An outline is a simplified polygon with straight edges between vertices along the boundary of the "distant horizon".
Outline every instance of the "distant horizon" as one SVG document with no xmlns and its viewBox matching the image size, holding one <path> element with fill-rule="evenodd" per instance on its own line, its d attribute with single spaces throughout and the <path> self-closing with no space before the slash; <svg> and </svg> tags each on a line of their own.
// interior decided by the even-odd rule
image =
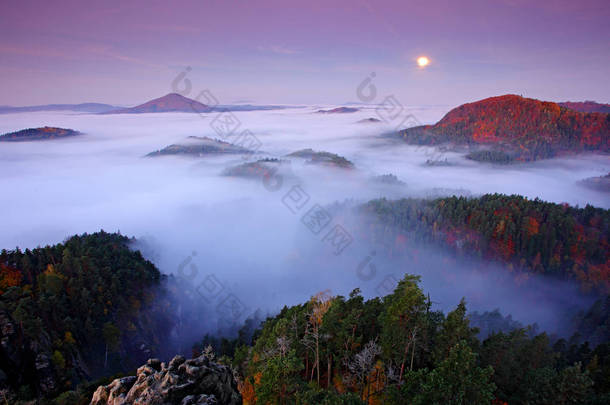
<svg viewBox="0 0 610 405">
<path fill-rule="evenodd" d="M 4 104 L 0 104 L 0 107 L 25 108 L 30 107 L 41 107 L 55 105 L 71 105 L 94 104 L 99 104 L 122 108 L 128 108 L 140 105 L 150 101 L 170 95 L 172 91 L 163 95 L 150 98 L 134 104 L 112 102 L 94 101 L 90 100 L 67 103 L 52 102 L 41 104 L 18 105 Z M 335 105 L 339 106 L 348 105 L 359 105 L 363 106 L 370 105 L 377 105 L 381 104 L 381 100 L 377 103 L 369 103 L 357 101 L 349 101 L 341 103 L 284 103 L 278 102 L 258 103 L 253 100 L 237 100 L 232 102 L 222 103 L 219 105 L 241 105 L 292 106 L 296 107 L 301 106 Z M 604 102 L 597 100 L 548 100 L 538 99 L 536 100 L 558 103 L 566 103 L 570 102 L 583 103 L 592 102 L 604 105 L 610 105 L 610 102 Z M 528 98 L 537 99 L 534 97 L 530 97 L 523 95 L 511 93 L 491 95 L 475 100 L 466 101 L 460 105 L 474 102 L 494 97 L 509 95 L 511 94 Z M 432 107 L 456 107 L 459 105 L 451 105 L 443 103 L 431 104 L 412 104 L 413 106 Z M 185 98 L 194 99 L 193 97 L 184 96 Z"/>
</svg>

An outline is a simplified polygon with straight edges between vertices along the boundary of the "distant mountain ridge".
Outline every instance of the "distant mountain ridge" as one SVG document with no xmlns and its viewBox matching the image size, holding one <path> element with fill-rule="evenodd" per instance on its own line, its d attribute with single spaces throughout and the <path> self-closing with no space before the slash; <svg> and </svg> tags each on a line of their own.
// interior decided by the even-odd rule
<svg viewBox="0 0 610 405">
<path fill-rule="evenodd" d="M 185 97 L 175 93 L 171 93 L 164 96 L 134 107 L 123 107 L 100 103 L 60 104 L 55 104 L 28 106 L 0 106 L 0 114 L 31 112 L 56 111 L 68 111 L 86 113 L 109 114 L 143 113 L 166 112 L 184 112 L 193 113 L 208 112 L 216 110 L 221 111 L 264 111 L 288 108 L 286 106 L 278 105 L 255 105 L 251 104 L 227 105 L 217 105 L 212 108 L 195 100 Z"/>
<path fill-rule="evenodd" d="M 195 100 L 193 100 L 176 93 L 171 93 L 161 97 L 160 97 L 134 107 L 118 109 L 105 112 L 105 114 L 130 114 L 147 113 L 170 112 L 199 112 L 209 112 L 214 109 Z"/>
<path fill-rule="evenodd" d="M 610 104 L 605 104 L 599 103 L 592 101 L 588 100 L 583 102 L 563 102 L 557 103 L 562 107 L 570 109 L 581 112 L 587 112 L 610 113 Z"/>
<path fill-rule="evenodd" d="M 585 113 L 562 107 L 558 103 L 540 101 L 513 95 L 503 95 L 465 104 L 451 110 L 436 124 L 410 128 L 400 131 L 400 136 L 409 143 L 428 145 L 437 145 L 445 143 L 484 147 L 503 151 L 516 160 L 529 161 L 551 157 L 563 154 L 575 153 L 587 151 L 610 152 L 610 115 L 602 113 Z"/>
<path fill-rule="evenodd" d="M 322 109 L 318 110 L 317 113 L 326 114 L 338 114 L 353 113 L 359 111 L 359 109 L 358 108 L 348 107 L 337 107 L 335 108 L 326 110 Z"/>
<path fill-rule="evenodd" d="M 166 95 L 149 101 L 134 107 L 126 108 L 115 108 L 111 110 L 102 112 L 102 114 L 131 114 L 152 113 L 173 112 L 196 113 L 204 113 L 216 111 L 264 111 L 287 108 L 285 106 L 275 105 L 254 105 L 250 104 L 236 105 L 220 105 L 209 106 L 198 101 L 181 95 L 176 93 L 171 93 Z"/>
<path fill-rule="evenodd" d="M 79 104 L 54 104 L 30 106 L 14 107 L 16 106 L 0 106 L 0 114 L 27 112 L 58 111 L 70 111 L 88 113 L 102 113 L 118 109 L 121 107 L 100 103 L 81 103 Z"/>
</svg>

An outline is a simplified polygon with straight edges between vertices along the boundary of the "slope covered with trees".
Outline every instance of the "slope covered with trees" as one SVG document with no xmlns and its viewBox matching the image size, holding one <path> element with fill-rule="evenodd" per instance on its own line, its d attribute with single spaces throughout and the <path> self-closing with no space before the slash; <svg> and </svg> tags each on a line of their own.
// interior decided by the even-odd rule
<svg viewBox="0 0 610 405">
<path fill-rule="evenodd" d="M 536 334 L 533 329 L 513 327 L 506 331 L 494 330 L 484 341 L 477 338 L 477 329 L 471 326 L 464 299 L 448 314 L 432 310 L 430 298 L 420 289 L 418 276 L 406 275 L 393 292 L 385 297 L 364 300 L 357 288 L 348 297 L 332 296 L 327 292 L 317 294 L 304 304 L 284 308 L 277 316 L 268 318 L 250 341 L 243 332 L 239 338 L 216 347 L 221 361 L 235 367 L 244 404 L 520 404 L 602 404 L 610 398 L 610 346 L 607 338 L 594 348 L 587 343 L 579 343 L 576 337 L 570 340 L 553 340 L 545 334 Z M 610 301 L 600 301 L 594 315 L 588 314 L 581 319 L 599 318 L 600 313 L 606 317 L 605 323 L 597 326 L 606 327 Z"/>
<path fill-rule="evenodd" d="M 361 209 L 374 215 L 366 233 L 374 238 L 394 238 L 391 242 L 392 249 L 399 250 L 405 241 L 432 243 L 448 247 L 460 256 L 479 257 L 508 264 L 509 269 L 522 274 L 539 274 L 578 281 L 584 291 L 610 293 L 610 251 L 609 240 L 610 210 L 591 207 L 579 208 L 516 196 L 493 194 L 477 198 L 457 197 L 441 198 L 433 200 L 406 199 L 391 201 L 383 199 L 371 201 Z"/>
<path fill-rule="evenodd" d="M 157 289 L 161 276 L 153 264 L 143 258 L 140 253 L 129 249 L 130 239 L 118 234 L 109 234 L 102 231 L 91 235 L 74 236 L 61 244 L 30 250 L 1 251 L 0 256 L 0 331 L 2 342 L 0 349 L 0 368 L 4 375 L 0 387 L 17 394 L 19 398 L 51 397 L 70 389 L 80 382 L 136 367 L 165 346 L 172 321 L 164 312 L 162 296 Z"/>
<path fill-rule="evenodd" d="M 501 150 L 511 155 L 515 160 L 530 161 L 553 157 L 559 155 L 589 151 L 610 152 L 610 114 L 602 113 L 587 113 L 573 110 L 551 102 L 545 102 L 513 95 L 504 95 L 462 105 L 450 111 L 437 124 L 409 128 L 400 132 L 400 136 L 409 143 L 432 145 L 448 143 Z"/>
<path fill-rule="evenodd" d="M 354 164 L 344 157 L 330 152 L 322 151 L 315 151 L 310 148 L 293 152 L 287 155 L 287 157 L 295 157 L 307 159 L 307 163 L 347 169 L 354 169 Z"/>
</svg>

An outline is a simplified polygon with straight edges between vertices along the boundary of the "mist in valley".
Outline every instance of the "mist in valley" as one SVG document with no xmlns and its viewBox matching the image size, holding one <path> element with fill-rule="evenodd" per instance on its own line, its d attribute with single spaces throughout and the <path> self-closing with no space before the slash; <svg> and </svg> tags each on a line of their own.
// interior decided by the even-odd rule
<svg viewBox="0 0 610 405">
<path fill-rule="evenodd" d="M 591 155 L 504 166 L 477 163 L 464 158 L 463 154 L 409 145 L 381 135 L 395 129 L 384 123 L 357 123 L 377 114 L 370 105 L 350 114 L 318 114 L 320 106 L 234 113 L 241 123 L 239 130 L 250 130 L 262 144 L 255 155 L 144 157 L 168 145 L 184 143 L 189 136 L 221 138 L 210 125 L 216 113 L 195 114 L 175 113 L 127 115 L 100 115 L 61 113 L 4 114 L 0 123 L 0 133 L 45 125 L 76 129 L 85 135 L 67 139 L 42 142 L 0 143 L 0 185 L 5 192 L 0 196 L 3 230 L 0 234 L 0 248 L 13 249 L 16 245 L 23 249 L 56 243 L 71 235 L 107 230 L 138 238 L 137 248 L 165 274 L 186 279 L 183 312 L 200 312 L 202 324 L 182 326 L 192 335 L 214 331 L 228 322 L 238 324 L 260 309 L 260 314 L 275 313 L 283 306 L 305 302 L 315 293 L 327 289 L 333 294 L 347 295 L 356 287 L 367 297 L 386 295 L 405 273 L 421 274 L 423 291 L 429 292 L 436 309 L 451 310 L 465 296 L 471 310 L 485 311 L 497 308 L 525 324 L 536 322 L 549 332 L 565 332 L 568 322 L 562 316 L 590 304 L 572 285 L 531 278 L 518 284 L 502 265 L 475 261 L 457 261 L 441 248 L 408 245 L 402 255 L 390 255 L 386 249 L 366 239 L 367 229 L 353 208 L 374 198 L 433 197 L 457 194 L 475 196 L 487 193 L 519 194 L 554 202 L 610 208 L 608 195 L 577 185 L 578 180 L 609 173 L 610 157 Z M 266 157 L 290 159 L 271 182 L 222 175 L 226 168 Z M 354 171 L 308 164 L 297 158 L 285 158 L 287 154 L 305 148 L 336 153 L 355 163 Z M 332 213 L 324 230 L 312 229 L 303 217 L 316 206 Z M 436 122 L 449 108 L 440 107 L 412 107 L 411 112 L 423 123 Z M 339 226 L 349 241 L 338 253 L 327 233 Z M 374 182 L 374 176 L 393 174 L 405 185 Z M 448 165 L 426 165 L 429 160 L 446 161 Z M 334 203 L 343 204 L 341 209 L 331 209 Z"/>
</svg>

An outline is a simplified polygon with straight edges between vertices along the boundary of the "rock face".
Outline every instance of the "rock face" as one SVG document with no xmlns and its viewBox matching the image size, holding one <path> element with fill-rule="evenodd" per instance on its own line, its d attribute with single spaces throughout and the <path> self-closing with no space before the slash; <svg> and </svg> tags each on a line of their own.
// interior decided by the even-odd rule
<svg viewBox="0 0 610 405">
<path fill-rule="evenodd" d="M 228 367 L 213 363 L 205 356 L 187 360 L 182 356 L 176 356 L 167 365 L 156 359 L 151 359 L 143 366 L 137 369 L 137 376 L 131 376 L 114 380 L 110 385 L 98 387 L 91 400 L 91 405 L 121 405 L 125 404 L 154 405 L 170 405 L 225 404 L 230 405 L 242 403 L 242 399 L 231 371 Z"/>
</svg>

